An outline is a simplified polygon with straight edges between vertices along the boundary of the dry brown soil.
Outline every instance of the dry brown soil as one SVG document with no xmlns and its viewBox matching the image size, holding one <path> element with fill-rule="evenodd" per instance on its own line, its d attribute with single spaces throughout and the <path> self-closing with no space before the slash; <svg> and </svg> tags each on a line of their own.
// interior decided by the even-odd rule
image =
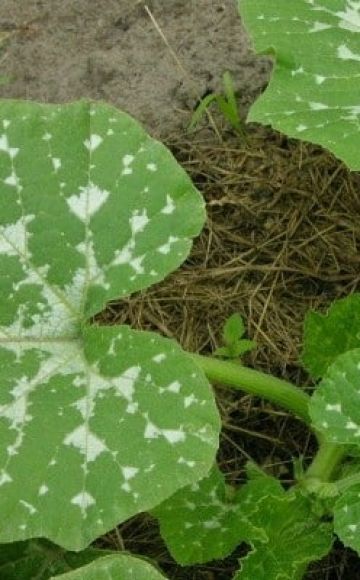
<svg viewBox="0 0 360 580">
<path fill-rule="evenodd" d="M 0 88 L 0 96 L 32 99 L 53 102 L 60 102 L 86 97 L 105 100 L 134 115 L 154 134 L 164 136 L 188 122 L 188 112 L 200 96 L 209 91 L 220 89 L 223 71 L 229 70 L 233 75 L 244 102 L 249 102 L 267 80 L 269 67 L 266 60 L 254 57 L 249 51 L 248 41 L 239 21 L 234 0 L 65 0 L 0 0 L 0 30 L 11 32 L 5 54 L 0 62 L 1 73 L 10 77 L 10 83 Z M 144 6 L 148 7 L 156 23 L 168 42 L 170 50 Z"/>
</svg>

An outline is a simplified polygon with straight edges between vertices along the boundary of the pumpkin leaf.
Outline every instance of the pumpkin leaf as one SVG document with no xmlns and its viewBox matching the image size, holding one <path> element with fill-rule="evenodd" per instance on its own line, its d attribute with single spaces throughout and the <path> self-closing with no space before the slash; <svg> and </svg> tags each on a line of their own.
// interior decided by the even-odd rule
<svg viewBox="0 0 360 580">
<path fill-rule="evenodd" d="M 262 500 L 251 521 L 253 525 L 263 530 L 266 538 L 261 540 L 248 538 L 252 545 L 252 549 L 245 558 L 240 560 L 241 570 L 234 576 L 234 580 L 253 580 L 258 578 L 270 580 L 301 580 L 309 563 L 318 560 L 328 553 L 332 545 L 332 524 L 321 523 L 320 519 L 312 512 L 310 502 L 300 494 L 292 492 L 283 492 L 282 496 L 270 496 Z"/>
<path fill-rule="evenodd" d="M 179 491 L 151 512 L 159 519 L 161 534 L 175 560 L 182 565 L 207 562 L 211 560 L 223 558 L 227 556 L 243 541 L 249 538 L 261 540 L 267 539 L 262 529 L 252 523 L 252 515 L 258 508 L 259 501 L 271 494 L 279 494 L 283 492 L 278 481 L 270 477 L 262 476 L 242 486 L 238 489 L 226 486 L 224 476 L 215 466 L 208 476 L 200 481 Z"/>
<path fill-rule="evenodd" d="M 343 492 L 337 501 L 334 508 L 334 530 L 344 545 L 351 548 L 360 554 L 360 485 L 356 485 Z"/>
<path fill-rule="evenodd" d="M 211 467 L 218 445 L 219 419 L 214 398 L 205 376 L 176 343 L 150 333 L 142 333 L 123 326 L 104 327 L 91 322 L 110 300 L 128 295 L 160 280 L 181 264 L 191 249 L 191 238 L 198 234 L 204 219 L 204 203 L 186 175 L 163 145 L 151 139 L 133 119 L 111 107 L 84 101 L 60 106 L 12 101 L 0 102 L 0 364 L 2 375 L 0 398 L 0 509 L 6 524 L 0 531 L 1 543 L 42 536 L 69 550 L 81 550 L 97 537 L 138 512 L 152 508 L 180 488 L 206 475 Z"/>
<path fill-rule="evenodd" d="M 359 101 L 360 55 L 359 43 L 360 31 L 360 3 L 356 0 L 275 0 L 238 0 L 240 12 L 246 28 L 250 32 L 256 51 L 260 53 L 270 53 L 274 60 L 274 68 L 269 86 L 251 108 L 248 120 L 270 125 L 289 136 L 319 144 L 332 152 L 352 170 L 360 170 L 360 108 Z"/>
<path fill-rule="evenodd" d="M 309 410 L 314 426 L 331 442 L 351 445 L 359 449 L 360 443 L 360 347 L 344 353 L 338 356 L 333 364 L 331 364 L 317 389 L 311 398 Z"/>
<path fill-rule="evenodd" d="M 334 302 L 329 309 L 328 313 L 324 315 L 314 312 L 308 312 L 305 319 L 304 332 L 304 341 L 302 359 L 304 365 L 314 378 L 319 378 L 325 375 L 327 369 L 336 359 L 341 354 L 349 350 L 360 347 L 360 294 L 356 293 L 345 298 Z"/>
<path fill-rule="evenodd" d="M 47 580 L 54 575 L 61 574 L 73 569 L 83 566 L 98 558 L 103 557 L 113 552 L 93 548 L 89 548 L 81 552 L 68 552 L 46 541 L 31 540 L 23 542 L 16 542 L 9 544 L 0 545 L 0 576 L 2 580 Z"/>
<path fill-rule="evenodd" d="M 106 578 L 106 580 L 165 580 L 165 576 L 161 573 L 145 559 L 140 558 L 127 554 L 119 554 L 117 555 L 110 555 L 100 558 L 85 566 L 76 570 L 63 574 L 57 576 L 53 576 L 51 580 L 98 580 L 101 578 Z"/>
</svg>

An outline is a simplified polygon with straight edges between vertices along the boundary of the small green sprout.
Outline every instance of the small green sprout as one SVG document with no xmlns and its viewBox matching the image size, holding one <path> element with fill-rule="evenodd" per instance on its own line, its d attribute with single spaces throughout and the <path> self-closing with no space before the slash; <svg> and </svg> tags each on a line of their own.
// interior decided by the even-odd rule
<svg viewBox="0 0 360 580">
<path fill-rule="evenodd" d="M 235 313 L 229 317 L 225 323 L 223 330 L 223 338 L 224 346 L 216 349 L 214 353 L 215 356 L 231 359 L 237 359 L 247 352 L 255 348 L 256 344 L 254 341 L 242 338 L 245 332 L 245 327 L 242 319 L 239 314 Z"/>
<path fill-rule="evenodd" d="M 200 102 L 193 113 L 189 127 L 190 131 L 195 129 L 211 105 L 215 102 L 223 115 L 227 121 L 236 132 L 243 137 L 245 136 L 244 124 L 240 116 L 233 81 L 230 73 L 226 71 L 223 76 L 223 94 L 211 93 L 205 96 Z"/>
</svg>

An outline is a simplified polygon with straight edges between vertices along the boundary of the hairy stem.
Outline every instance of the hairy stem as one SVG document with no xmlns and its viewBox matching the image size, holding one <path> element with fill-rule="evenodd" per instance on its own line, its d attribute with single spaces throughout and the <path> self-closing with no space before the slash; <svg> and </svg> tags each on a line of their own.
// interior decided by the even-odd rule
<svg viewBox="0 0 360 580">
<path fill-rule="evenodd" d="M 247 368 L 239 364 L 196 354 L 191 354 L 192 358 L 202 369 L 209 380 L 231 386 L 257 396 L 265 398 L 270 401 L 279 405 L 292 412 L 299 418 L 309 425 L 310 423 L 308 408 L 310 397 L 297 387 L 286 381 L 256 370 Z"/>
</svg>

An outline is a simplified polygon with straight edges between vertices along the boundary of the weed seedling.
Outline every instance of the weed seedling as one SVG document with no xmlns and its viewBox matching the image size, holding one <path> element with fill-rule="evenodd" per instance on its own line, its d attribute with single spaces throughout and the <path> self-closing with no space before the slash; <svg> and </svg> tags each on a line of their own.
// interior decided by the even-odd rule
<svg viewBox="0 0 360 580">
<path fill-rule="evenodd" d="M 225 72 L 223 76 L 223 94 L 211 93 L 204 97 L 197 106 L 192 116 L 189 128 L 190 131 L 195 129 L 198 125 L 210 106 L 215 103 L 226 120 L 235 132 L 239 134 L 244 139 L 246 134 L 244 127 L 244 123 L 240 116 L 232 78 L 230 72 Z"/>
</svg>

